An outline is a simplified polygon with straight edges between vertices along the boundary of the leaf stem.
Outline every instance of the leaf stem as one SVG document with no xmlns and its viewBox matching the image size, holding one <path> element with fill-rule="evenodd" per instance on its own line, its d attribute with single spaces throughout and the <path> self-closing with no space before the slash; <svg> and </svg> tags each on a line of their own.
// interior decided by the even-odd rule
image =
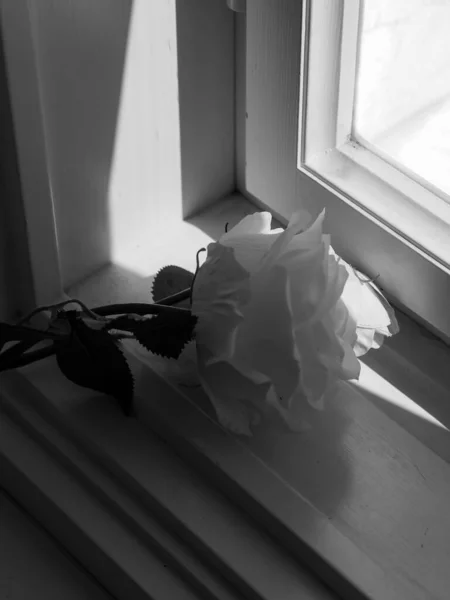
<svg viewBox="0 0 450 600">
<path fill-rule="evenodd" d="M 96 314 L 102 316 L 108 316 L 131 313 L 140 315 L 168 313 L 177 314 L 188 312 L 188 313 L 192 312 L 188 309 L 170 306 L 170 305 L 139 303 L 127 303 L 125 304 L 115 304 L 97 307 L 93 308 L 92 311 Z"/>
<path fill-rule="evenodd" d="M 105 317 L 122 314 L 132 314 L 145 315 L 165 313 L 171 313 L 175 315 L 186 312 L 191 313 L 189 309 L 171 306 L 173 304 L 180 302 L 189 298 L 191 289 L 187 289 L 162 299 L 157 303 L 136 303 L 116 304 L 104 306 L 100 306 L 93 309 L 89 309 L 80 301 L 75 299 L 68 300 L 52 305 L 38 307 L 20 320 L 16 325 L 18 326 L 24 324 L 37 314 L 44 311 L 49 311 L 62 308 L 68 304 L 73 303 L 79 304 L 85 313 L 95 319 L 100 320 Z M 29 343 L 17 343 L 16 345 L 0 354 L 0 372 L 25 366 L 34 362 L 47 358 L 55 353 L 55 345 L 53 344 L 45 348 L 27 352 L 30 347 Z"/>
<path fill-rule="evenodd" d="M 194 285 L 197 275 L 198 272 L 200 267 L 199 258 L 200 253 L 206 251 L 206 248 L 202 248 L 200 249 L 199 249 L 196 255 L 196 271 L 195 271 L 190 290 L 190 295 L 189 293 L 190 300 L 190 304 L 192 307 Z"/>
<path fill-rule="evenodd" d="M 69 304 L 74 303 L 80 305 L 83 311 L 93 318 L 98 320 L 98 316 L 93 312 L 81 301 L 77 299 L 69 299 L 53 305 L 46 305 L 36 308 L 16 323 L 17 327 L 18 326 L 22 325 L 41 312 L 50 311 L 60 309 Z"/>
<path fill-rule="evenodd" d="M 11 347 L 4 351 L 0 353 L 0 364 L 4 362 L 5 363 L 11 362 L 19 358 L 29 349 L 37 343 L 35 340 L 31 341 L 20 341 L 15 344 Z"/>
<path fill-rule="evenodd" d="M 8 362 L 4 365 L 2 365 L 2 358 L 0 355 L 0 372 L 18 368 L 22 367 L 42 359 L 52 356 L 55 352 L 55 346 L 53 343 L 51 346 L 37 350 L 26 353 L 12 361 Z"/>
<path fill-rule="evenodd" d="M 157 301 L 155 304 L 163 305 L 167 306 L 172 305 L 185 300 L 190 297 L 190 292 L 191 288 L 186 288 L 186 289 Z"/>
</svg>

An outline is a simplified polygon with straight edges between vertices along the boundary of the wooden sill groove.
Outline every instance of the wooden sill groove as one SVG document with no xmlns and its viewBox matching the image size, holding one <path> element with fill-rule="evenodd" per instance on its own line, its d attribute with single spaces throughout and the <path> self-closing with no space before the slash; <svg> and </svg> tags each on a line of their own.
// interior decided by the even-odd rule
<svg viewBox="0 0 450 600">
<path fill-rule="evenodd" d="M 251 524 L 246 517 L 175 457 L 165 445 L 134 421 L 125 421 L 104 398 L 73 411 L 70 420 L 56 411 L 37 389 L 18 373 L 2 375 L 1 410 L 4 436 L 0 454 L 5 488 L 27 507 L 109 590 L 120 598 L 190 598 L 191 593 L 218 600 L 245 597 L 261 600 L 288 598 L 293 590 L 305 590 L 310 598 L 325 600 L 332 597 L 305 569 L 298 565 Z M 95 525 L 102 519 L 114 524 L 113 528 L 127 552 L 108 547 L 112 540 Z M 164 577 L 159 594 L 152 590 L 151 581 L 159 576 L 157 568 L 164 567 Z M 194 590 L 181 597 L 179 588 Z M 147 561 L 151 579 L 142 570 Z M 136 558 L 132 551 L 135 544 L 140 548 Z M 270 573 L 263 565 L 272 564 Z M 77 513 L 78 502 L 83 512 Z M 86 509 L 86 502 L 95 506 Z"/>
<path fill-rule="evenodd" d="M 64 435 L 53 429 L 49 423 L 35 415 L 11 407 L 2 395 L 2 429 L 6 434 L 1 455 L 3 485 L 17 498 L 82 562 L 89 571 L 99 578 L 109 591 L 120 598 L 163 598 L 167 596 L 152 592 L 154 578 L 158 578 L 158 570 L 164 568 L 174 582 L 173 586 L 161 586 L 176 597 L 185 586 L 203 595 L 229 600 L 235 596 L 228 593 L 202 563 L 149 512 L 140 507 L 126 492 L 119 483 L 105 473 L 101 466 L 91 461 Z M 97 512 L 122 528 L 120 540 L 123 545 L 140 544 L 149 552 L 145 559 L 151 578 L 140 577 L 126 564 L 132 557 L 117 556 L 99 532 L 91 533 L 95 528 L 91 514 L 83 521 L 83 517 L 64 506 L 68 500 L 64 495 L 72 493 L 77 504 L 83 496 L 87 497 L 89 505 L 96 504 Z M 75 484 L 57 497 L 52 497 L 51 486 L 62 488 L 63 479 L 54 478 L 49 487 L 49 482 L 41 479 L 33 480 L 26 465 L 18 465 L 17 455 L 12 452 L 10 435 L 27 442 L 21 444 L 23 452 L 31 441 L 35 456 L 44 455 L 45 459 L 38 461 L 40 467 L 55 463 L 56 471 L 63 472 L 65 477 L 69 477 Z M 102 551 L 107 556 L 108 568 L 104 569 L 97 556 Z M 178 579 L 185 583 L 179 586 Z"/>
</svg>

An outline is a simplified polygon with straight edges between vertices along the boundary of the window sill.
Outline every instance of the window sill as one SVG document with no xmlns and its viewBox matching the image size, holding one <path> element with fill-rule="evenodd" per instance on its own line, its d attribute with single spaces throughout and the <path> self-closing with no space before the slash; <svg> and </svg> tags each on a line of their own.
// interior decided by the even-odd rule
<svg viewBox="0 0 450 600">
<path fill-rule="evenodd" d="M 157 540 L 156 526 L 163 525 L 164 541 L 159 542 L 159 555 L 169 551 L 175 570 L 197 586 L 205 582 L 221 590 L 216 578 L 228 577 L 243 594 L 251 588 L 258 598 L 287 598 L 286 587 L 308 589 L 315 599 L 331 597 L 298 564 L 302 562 L 344 597 L 381 599 L 447 598 L 450 527 L 448 508 L 450 499 L 449 432 L 450 423 L 448 357 L 449 350 L 401 314 L 402 332 L 381 350 L 368 355 L 359 384 L 343 384 L 328 401 L 326 411 L 317 414 L 311 433 L 300 436 L 275 434 L 261 428 L 252 439 L 238 439 L 225 433 L 209 414 L 208 405 L 201 393 L 189 394 L 165 381 L 151 368 L 136 359 L 138 421 L 124 421 L 108 399 L 97 397 L 63 380 L 51 359 L 4 376 L 2 412 L 9 437 L 1 451 L 11 473 L 20 472 L 23 485 L 11 474 L 8 483 L 26 498 L 28 488 L 38 489 L 74 523 L 85 532 L 107 517 L 91 511 L 82 524 L 69 497 L 69 486 L 64 493 L 39 465 L 38 454 L 52 451 L 62 479 L 75 470 L 81 488 L 87 488 L 121 524 L 145 529 L 149 538 Z M 236 221 L 253 208 L 237 196 L 191 219 L 203 240 L 219 235 L 226 221 Z M 113 556 L 99 530 L 89 538 L 132 580 L 140 580 L 121 564 L 125 557 Z M 91 280 L 83 300 L 97 302 L 96 289 Z M 274 537 L 298 559 L 296 564 L 273 543 Z M 186 567 L 186 546 L 196 549 L 194 563 Z M 108 577 L 100 560 L 89 568 Z M 184 544 L 176 546 L 167 531 L 175 531 Z M 154 435 L 168 442 L 170 449 Z M 158 461 L 144 459 L 158 455 Z"/>
<path fill-rule="evenodd" d="M 331 600 L 331 596 L 311 574 L 264 534 L 240 509 L 229 502 L 201 475 L 185 464 L 152 429 L 133 419 L 125 420 L 109 399 L 79 389 L 63 379 L 50 358 L 19 373 L 2 374 L 1 404 L 2 442 L 0 453 L 1 485 L 34 517 L 115 597 L 124 600 L 189 600 L 200 597 L 227 600 L 251 596 L 262 600 L 278 600 L 289 590 L 303 591 L 307 596 L 319 600 Z M 164 382 L 155 378 L 153 393 L 157 400 L 169 400 L 174 393 Z"/>
</svg>

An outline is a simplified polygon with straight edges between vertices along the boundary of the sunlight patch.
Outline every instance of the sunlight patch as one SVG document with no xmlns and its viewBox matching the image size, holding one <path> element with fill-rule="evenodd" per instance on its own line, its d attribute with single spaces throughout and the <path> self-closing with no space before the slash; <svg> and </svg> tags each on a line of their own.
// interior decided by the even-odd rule
<svg viewBox="0 0 450 600">
<path fill-rule="evenodd" d="M 359 381 L 351 382 L 362 391 L 366 391 L 386 401 L 427 421 L 432 424 L 437 426 L 449 432 L 448 428 L 401 391 L 365 364 L 361 362 L 361 372 Z"/>
</svg>

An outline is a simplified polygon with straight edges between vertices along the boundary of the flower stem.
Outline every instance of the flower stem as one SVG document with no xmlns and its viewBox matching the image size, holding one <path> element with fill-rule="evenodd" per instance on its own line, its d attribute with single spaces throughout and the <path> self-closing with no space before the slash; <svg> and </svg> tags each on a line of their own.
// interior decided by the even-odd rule
<svg viewBox="0 0 450 600">
<path fill-rule="evenodd" d="M 189 298 L 190 294 L 191 288 L 187 288 L 187 289 L 172 295 L 166 297 L 162 299 L 157 301 L 155 304 L 163 305 L 167 306 L 172 305 L 185 300 Z"/>
<path fill-rule="evenodd" d="M 27 322 L 34 316 L 44 311 L 51 311 L 55 309 L 60 309 L 68 304 L 73 303 L 79 304 L 82 308 L 84 313 L 95 319 L 122 314 L 136 314 L 140 315 L 155 314 L 180 314 L 180 312 L 190 312 L 189 309 L 170 306 L 176 303 L 183 301 L 189 298 L 192 289 L 188 288 L 178 293 L 161 299 L 158 303 L 136 303 L 116 304 L 97 307 L 93 309 L 89 309 L 79 300 L 69 300 L 53 305 L 38 307 L 18 322 L 17 325 L 21 325 Z M 27 352 L 31 345 L 29 342 L 18 342 L 16 345 L 0 354 L 0 372 L 22 367 L 55 354 L 55 345 L 53 344 L 45 348 Z"/>
<path fill-rule="evenodd" d="M 199 261 L 199 257 L 200 253 L 206 251 L 206 248 L 202 248 L 200 249 L 199 249 L 196 255 L 196 271 L 195 271 L 190 290 L 189 299 L 190 297 L 190 304 L 192 307 L 193 299 L 193 295 L 194 285 L 200 266 Z"/>
<path fill-rule="evenodd" d="M 174 307 L 169 305 L 140 303 L 127 303 L 125 304 L 116 304 L 97 307 L 92 309 L 95 314 L 101 316 L 110 316 L 122 314 L 128 314 L 130 313 L 139 315 L 162 314 L 170 313 L 175 314 L 190 312 L 190 309 Z"/>
<path fill-rule="evenodd" d="M 54 310 L 61 309 L 66 305 L 74 303 L 80 305 L 84 312 L 93 318 L 98 320 L 98 318 L 84 303 L 79 300 L 75 299 L 69 299 L 53 305 L 46 305 L 38 307 L 31 312 L 15 324 L 18 326 L 28 322 L 33 317 L 41 312 L 50 311 Z"/>
<path fill-rule="evenodd" d="M 55 347 L 53 343 L 51 346 L 30 352 L 26 352 L 20 356 L 3 365 L 0 365 L 0 373 L 9 370 L 19 368 L 46 358 L 55 354 Z M 2 357 L 0 356 L 0 362 Z"/>
</svg>

